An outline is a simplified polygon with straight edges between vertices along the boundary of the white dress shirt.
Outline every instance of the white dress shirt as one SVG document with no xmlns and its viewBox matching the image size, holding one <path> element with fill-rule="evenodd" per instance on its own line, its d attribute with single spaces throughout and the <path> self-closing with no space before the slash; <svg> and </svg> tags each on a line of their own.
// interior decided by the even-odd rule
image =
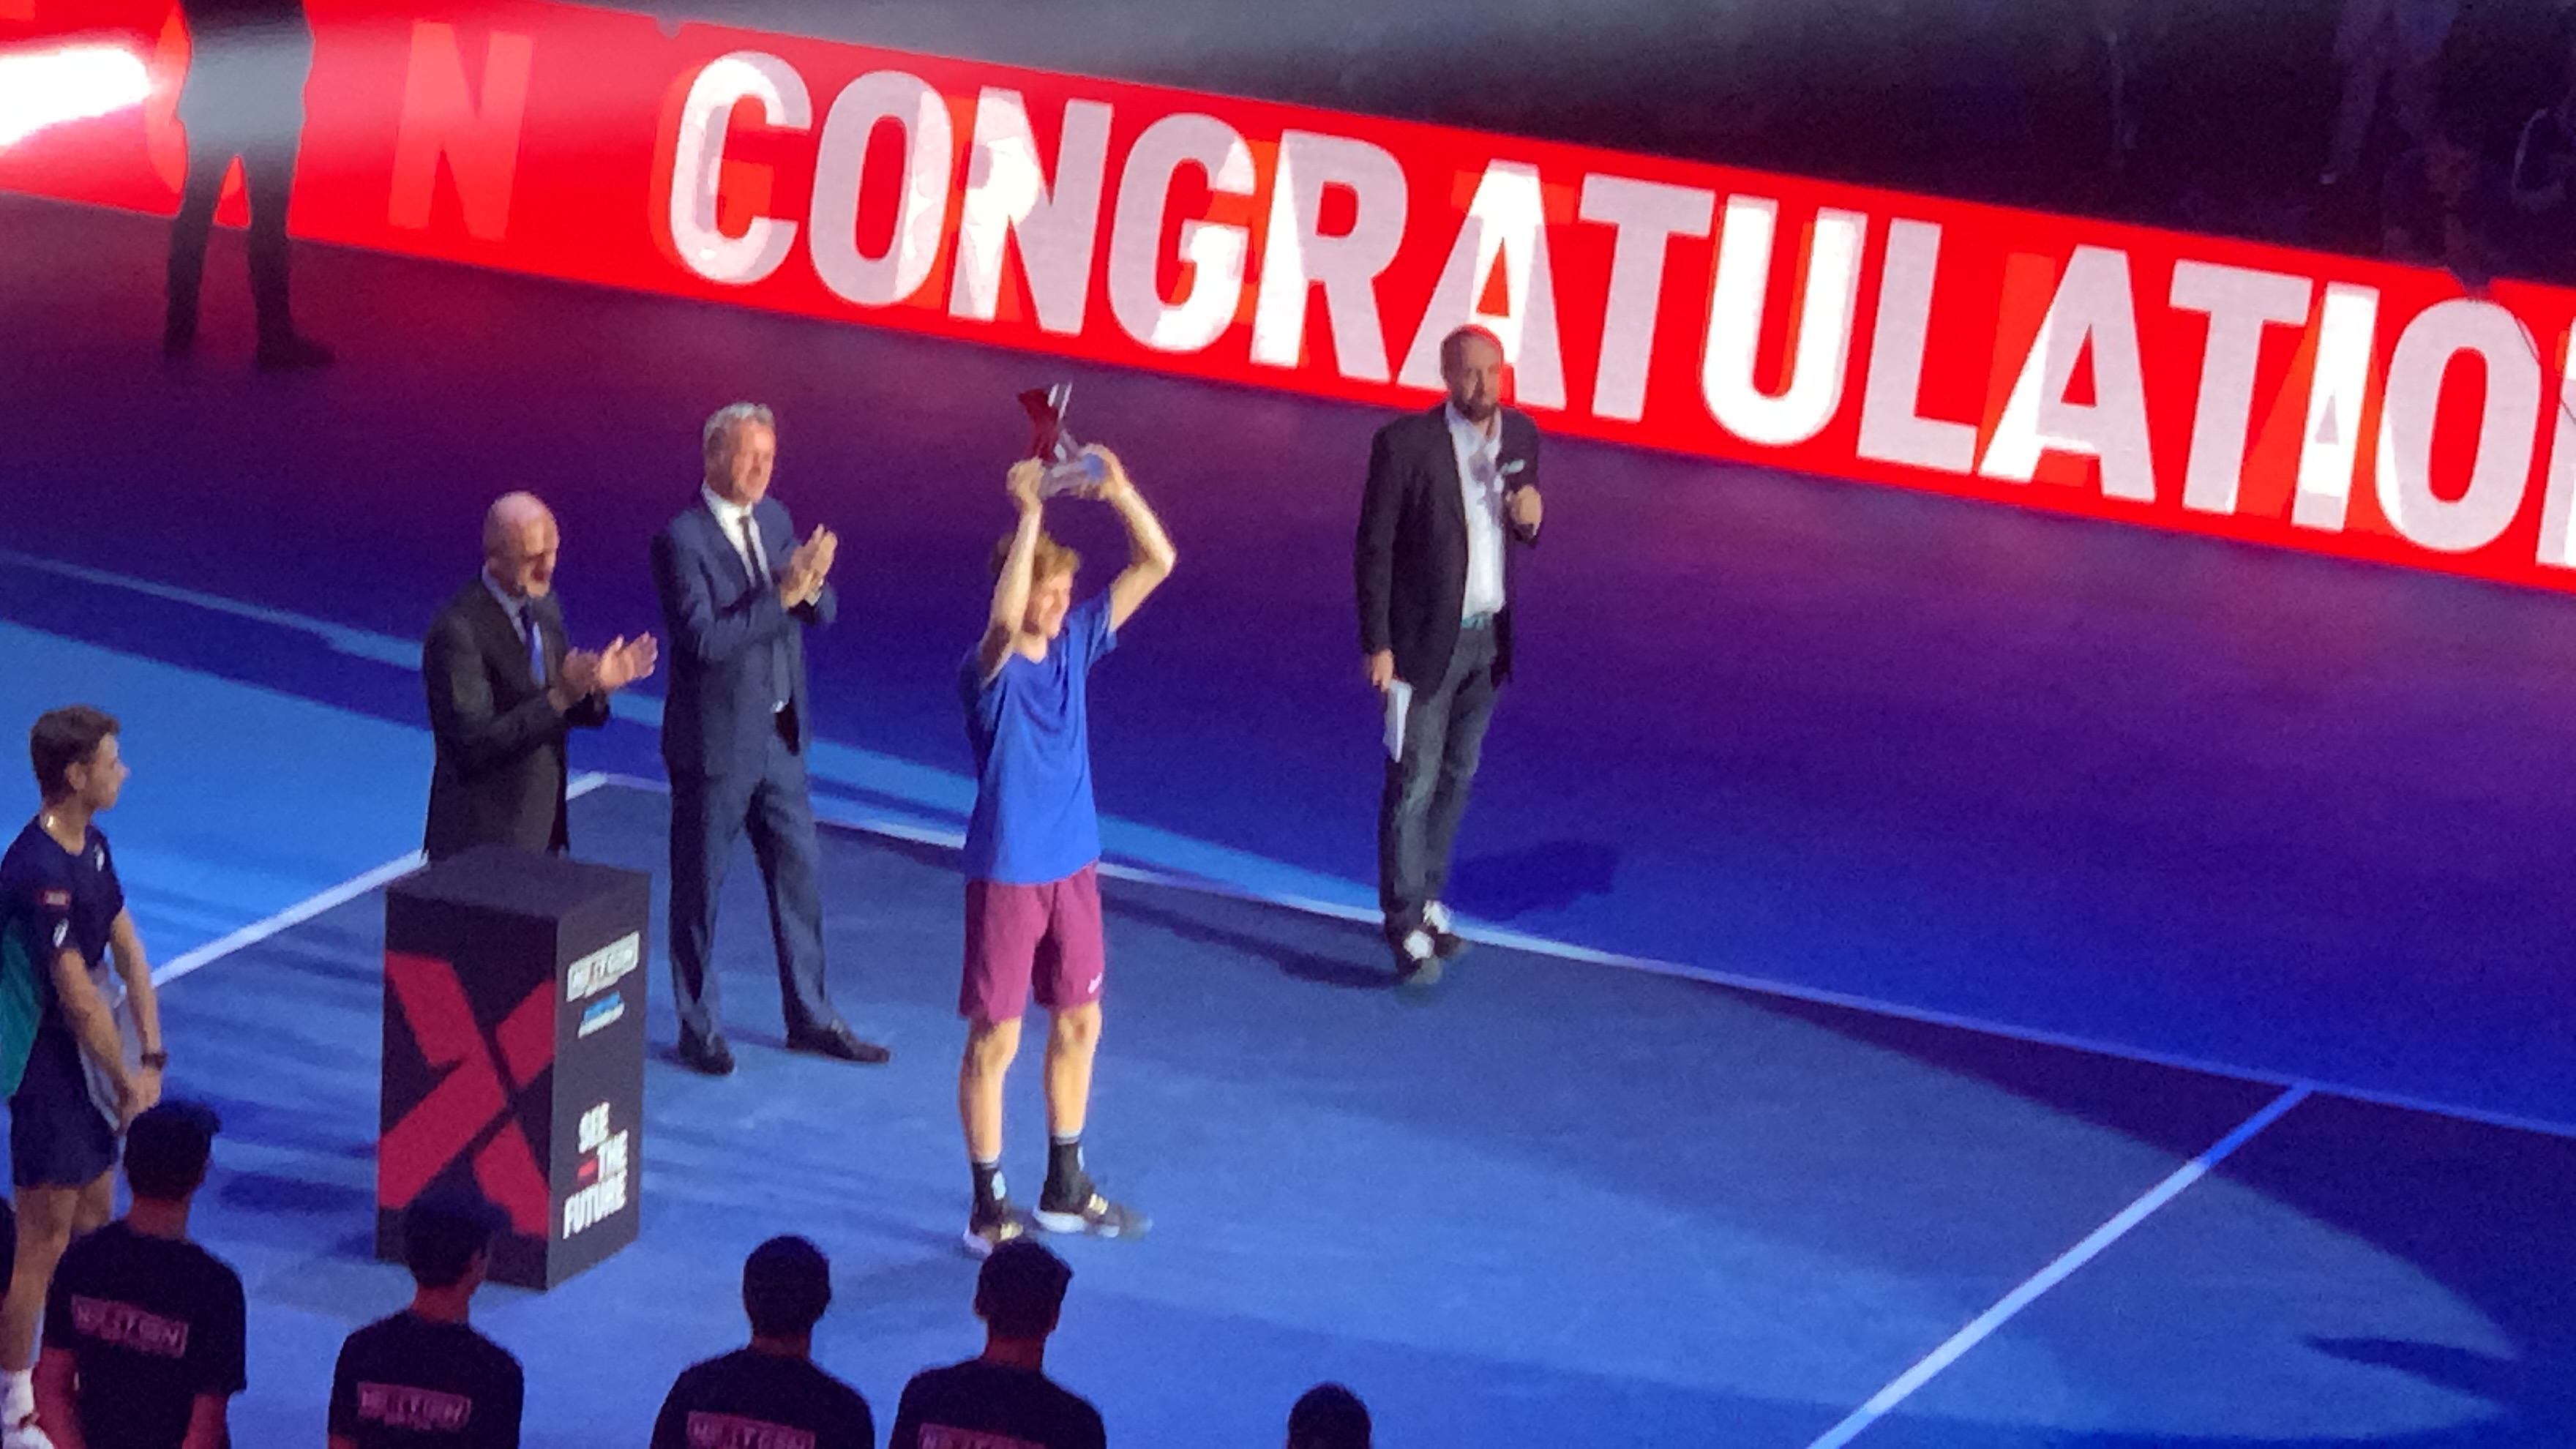
<svg viewBox="0 0 2576 1449">
<path fill-rule="evenodd" d="M 718 522 L 724 535 L 755 580 L 774 579 L 775 575 L 769 567 L 756 523 L 748 531 L 748 543 L 746 537 L 745 520 L 752 518 L 753 510 L 719 496 L 709 487 L 702 484 L 702 498 Z"/>
<path fill-rule="evenodd" d="M 753 509 L 725 500 L 702 483 L 702 498 L 755 582 L 775 582 L 775 574 L 770 571 L 756 522 L 746 529 L 745 522 L 753 517 Z M 783 692 L 787 687 L 784 661 L 774 666 L 776 684 L 783 694 L 773 702 L 773 710 L 783 710 L 786 704 Z"/>
<path fill-rule="evenodd" d="M 1507 543 L 1502 513 L 1503 484 L 1498 469 L 1500 410 L 1489 420 L 1491 432 L 1461 416 L 1453 403 L 1444 407 L 1461 483 L 1468 552 L 1468 564 L 1461 608 L 1463 617 L 1497 613 L 1505 607 L 1504 556 Z"/>
</svg>

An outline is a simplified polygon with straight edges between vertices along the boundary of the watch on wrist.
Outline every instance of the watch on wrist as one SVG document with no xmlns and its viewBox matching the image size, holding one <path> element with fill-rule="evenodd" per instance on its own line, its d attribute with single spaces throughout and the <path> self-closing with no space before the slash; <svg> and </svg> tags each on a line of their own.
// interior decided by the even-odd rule
<svg viewBox="0 0 2576 1449">
<path fill-rule="evenodd" d="M 154 1070 L 166 1070 L 170 1059 L 165 1049 L 141 1053 L 139 1059 L 141 1066 Z"/>
</svg>

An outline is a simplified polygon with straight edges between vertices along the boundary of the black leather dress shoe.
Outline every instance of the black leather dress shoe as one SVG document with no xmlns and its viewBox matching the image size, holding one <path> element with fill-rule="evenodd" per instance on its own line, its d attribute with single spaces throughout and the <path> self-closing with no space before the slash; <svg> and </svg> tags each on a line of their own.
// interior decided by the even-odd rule
<svg viewBox="0 0 2576 1449">
<path fill-rule="evenodd" d="M 788 1031 L 785 1044 L 790 1051 L 818 1055 L 860 1064 L 882 1064 L 891 1060 L 889 1048 L 858 1038 L 846 1023 L 835 1022 L 828 1025 L 798 1028 Z"/>
<path fill-rule="evenodd" d="M 703 1075 L 718 1077 L 729 1075 L 735 1070 L 735 1062 L 727 1044 L 720 1034 L 697 1037 L 684 1032 L 677 1042 L 677 1057 L 682 1065 Z"/>
</svg>

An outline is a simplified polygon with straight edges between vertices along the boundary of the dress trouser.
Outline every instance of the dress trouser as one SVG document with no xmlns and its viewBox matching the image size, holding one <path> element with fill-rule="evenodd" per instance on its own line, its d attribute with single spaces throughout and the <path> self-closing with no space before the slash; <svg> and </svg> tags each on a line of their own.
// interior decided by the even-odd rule
<svg viewBox="0 0 2576 1449">
<path fill-rule="evenodd" d="M 166 331 L 174 339 L 194 337 L 208 237 L 225 178 L 236 155 L 241 159 L 250 217 L 247 244 L 251 288 L 262 341 L 276 341 L 291 335 L 287 214 L 300 145 L 301 102 L 243 91 L 286 84 L 301 89 L 302 69 L 214 73 L 192 77 L 179 111 L 187 131 L 187 173 L 173 226 L 167 270 L 168 296 Z"/>
<path fill-rule="evenodd" d="M 710 965 L 717 905 L 735 846 L 748 831 L 766 891 L 786 1029 L 833 1025 L 839 1018 L 827 995 L 818 876 L 818 848 L 805 759 L 776 732 L 771 732 L 760 772 L 709 778 L 673 771 L 668 949 L 682 1036 L 702 1040 L 720 1030 L 720 979 Z"/>
<path fill-rule="evenodd" d="M 1421 925 L 1425 905 L 1442 897 L 1450 869 L 1455 840 L 1478 765 L 1495 698 L 1496 633 L 1489 623 L 1462 629 L 1446 673 L 1435 688 L 1415 687 L 1404 724 L 1400 756 L 1388 762 L 1379 818 L 1379 886 L 1386 933 L 1394 942 Z"/>
</svg>

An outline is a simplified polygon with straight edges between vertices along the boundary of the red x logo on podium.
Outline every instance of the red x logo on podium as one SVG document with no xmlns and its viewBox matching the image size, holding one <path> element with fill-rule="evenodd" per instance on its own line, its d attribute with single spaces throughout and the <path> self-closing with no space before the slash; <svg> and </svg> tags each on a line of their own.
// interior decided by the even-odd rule
<svg viewBox="0 0 2576 1449">
<path fill-rule="evenodd" d="M 453 963 L 436 958 L 389 951 L 386 956 L 386 984 L 428 1067 L 446 1073 L 401 1119 L 385 1129 L 379 1149 L 379 1203 L 384 1208 L 406 1207 L 448 1167 L 472 1153 L 472 1176 L 487 1198 L 506 1211 L 516 1232 L 543 1240 L 550 1232 L 549 1185 L 513 1109 L 515 1096 L 528 1090 L 550 1067 L 555 1047 L 551 981 L 541 982 L 487 1035 L 478 1023 Z"/>
</svg>

